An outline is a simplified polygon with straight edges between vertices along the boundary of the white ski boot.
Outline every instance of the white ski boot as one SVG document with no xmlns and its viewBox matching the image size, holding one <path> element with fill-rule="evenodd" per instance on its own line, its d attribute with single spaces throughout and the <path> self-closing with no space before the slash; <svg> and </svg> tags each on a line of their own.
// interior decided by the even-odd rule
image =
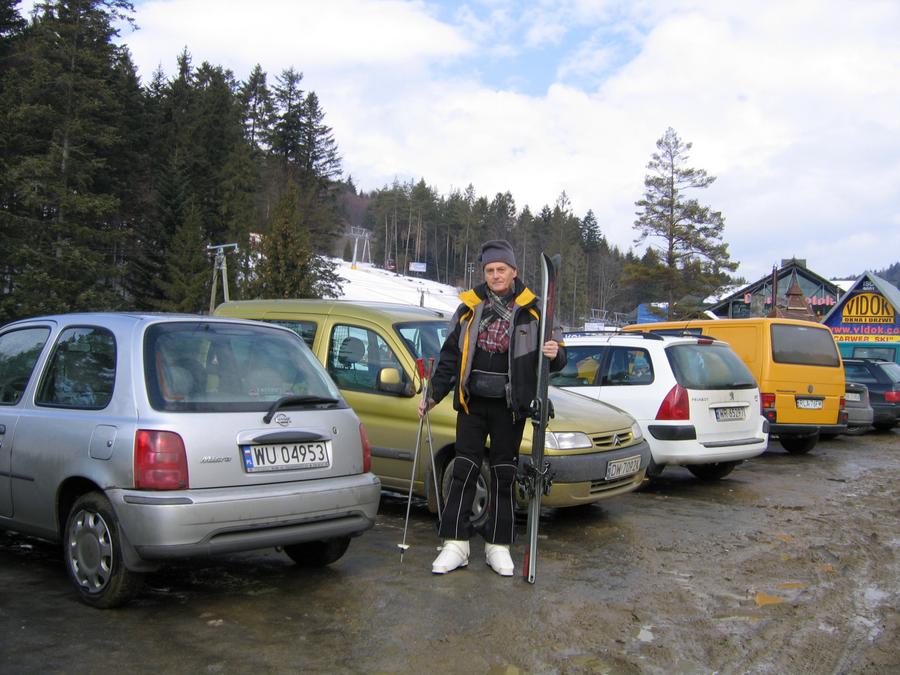
<svg viewBox="0 0 900 675">
<path fill-rule="evenodd" d="M 510 555 L 509 545 L 485 543 L 486 562 L 495 572 L 502 576 L 512 576 L 514 573 L 514 565 Z"/>
<path fill-rule="evenodd" d="M 437 558 L 433 562 L 431 571 L 435 574 L 444 574 L 460 567 L 464 567 L 468 565 L 470 549 L 468 540 L 445 540 L 441 551 Z"/>
</svg>

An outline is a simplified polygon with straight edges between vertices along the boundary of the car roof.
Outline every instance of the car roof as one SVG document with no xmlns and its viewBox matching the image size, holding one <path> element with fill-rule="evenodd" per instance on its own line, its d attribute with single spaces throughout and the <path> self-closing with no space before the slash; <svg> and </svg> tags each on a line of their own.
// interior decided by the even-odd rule
<svg viewBox="0 0 900 675">
<path fill-rule="evenodd" d="M 74 312 L 42 315 L 20 319 L 2 326 L 3 329 L 38 322 L 73 325 L 80 324 L 103 324 L 107 326 L 116 325 L 121 327 L 126 325 L 191 321 L 218 322 L 248 322 L 239 318 L 225 317 L 185 313 L 147 312 Z"/>
<path fill-rule="evenodd" d="M 273 314 L 310 313 L 325 315 L 351 314 L 355 317 L 394 322 L 399 321 L 450 320 L 451 312 L 399 303 L 389 303 L 377 301 L 351 301 L 331 299 L 264 299 L 260 300 L 232 301 L 220 304 L 216 310 L 221 317 L 235 316 L 236 310 L 249 310 L 240 315 L 250 314 L 254 315 L 266 313 L 267 318 L 275 318 Z"/>
<path fill-rule="evenodd" d="M 563 338 L 566 343 L 576 344 L 602 344 L 616 342 L 632 343 L 636 341 L 643 341 L 661 343 L 665 345 L 676 343 L 691 343 L 696 344 L 698 340 L 721 342 L 713 337 L 689 334 L 683 335 L 669 335 L 647 332 L 619 332 L 597 331 L 564 332 Z"/>
</svg>

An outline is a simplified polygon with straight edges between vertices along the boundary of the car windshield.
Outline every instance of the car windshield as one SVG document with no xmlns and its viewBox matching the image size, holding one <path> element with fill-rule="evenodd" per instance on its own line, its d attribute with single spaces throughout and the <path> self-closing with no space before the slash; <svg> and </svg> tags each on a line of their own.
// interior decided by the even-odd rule
<svg viewBox="0 0 900 675">
<path fill-rule="evenodd" d="M 449 325 L 447 321 L 441 320 L 430 320 L 418 322 L 400 323 L 394 326 L 404 345 L 414 359 L 423 358 L 427 359 L 431 358 L 438 359 L 442 345 L 448 333 Z"/>
<path fill-rule="evenodd" d="M 838 367 L 840 363 L 836 346 L 832 334 L 828 329 L 808 326 L 789 324 L 771 324 L 772 352 L 773 359 L 777 362 L 790 364 Z"/>
<path fill-rule="evenodd" d="M 752 374 L 744 363 L 728 346 L 721 344 L 711 344 L 696 343 L 675 345 L 666 348 L 666 352 L 673 369 L 677 382 L 687 389 L 709 390 L 714 389 L 740 389 L 753 388 L 757 386 Z"/>
<path fill-rule="evenodd" d="M 339 402 L 343 405 L 339 392 L 322 367 L 299 337 L 287 331 L 270 327 L 194 321 L 190 322 L 170 322 L 153 325 L 146 332 L 144 346 L 144 367 L 150 404 L 157 410 L 206 412 L 227 411 L 265 411 L 276 400 L 289 395 L 307 396 L 310 406 Z"/>
</svg>

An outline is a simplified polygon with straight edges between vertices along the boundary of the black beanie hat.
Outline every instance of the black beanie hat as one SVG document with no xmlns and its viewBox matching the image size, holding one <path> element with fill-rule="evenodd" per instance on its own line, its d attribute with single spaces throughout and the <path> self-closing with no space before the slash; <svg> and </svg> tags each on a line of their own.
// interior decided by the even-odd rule
<svg viewBox="0 0 900 675">
<path fill-rule="evenodd" d="M 513 268 L 517 268 L 514 252 L 509 242 L 505 240 L 490 240 L 483 244 L 479 257 L 479 261 L 483 267 L 490 263 L 497 262 L 501 262 L 506 264 Z"/>
</svg>

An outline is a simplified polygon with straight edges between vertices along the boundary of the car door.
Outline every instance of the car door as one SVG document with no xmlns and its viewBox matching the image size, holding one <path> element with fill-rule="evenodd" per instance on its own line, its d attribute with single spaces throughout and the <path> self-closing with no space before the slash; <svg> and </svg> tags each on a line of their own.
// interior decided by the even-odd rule
<svg viewBox="0 0 900 675">
<path fill-rule="evenodd" d="M 65 477 L 84 474 L 92 453 L 109 453 L 115 441 L 115 427 L 110 425 L 106 410 L 112 399 L 116 373 L 116 342 L 112 332 L 104 327 L 88 325 L 64 326 L 58 334 L 40 375 L 33 401 L 18 420 L 10 470 L 13 477 L 11 491 L 16 522 L 31 531 L 51 535 L 57 532 L 55 504 L 57 488 Z"/>
<path fill-rule="evenodd" d="M 36 363 L 50 334 L 51 328 L 45 325 L 34 325 L 15 328 L 0 335 L 0 516 L 9 517 L 13 515 L 12 491 L 12 454 L 17 425 L 24 403 L 25 393 L 29 386 Z"/>
<path fill-rule="evenodd" d="M 418 422 L 417 409 L 418 399 L 410 395 L 414 374 L 408 370 L 396 339 L 377 325 L 340 316 L 329 323 L 326 368 L 340 389 L 342 394 L 364 423 L 371 448 L 373 472 L 381 478 L 385 487 L 402 488 L 408 485 Z M 402 391 L 388 390 L 379 379 L 385 374 L 385 369 L 393 369 L 399 372 Z"/>
<path fill-rule="evenodd" d="M 601 401 L 621 408 L 640 421 L 647 421 L 653 418 L 666 391 L 662 391 L 658 382 L 658 367 L 654 364 L 650 350 L 643 346 L 613 345 L 608 348 L 595 378 L 599 386 L 596 397 Z"/>
</svg>

